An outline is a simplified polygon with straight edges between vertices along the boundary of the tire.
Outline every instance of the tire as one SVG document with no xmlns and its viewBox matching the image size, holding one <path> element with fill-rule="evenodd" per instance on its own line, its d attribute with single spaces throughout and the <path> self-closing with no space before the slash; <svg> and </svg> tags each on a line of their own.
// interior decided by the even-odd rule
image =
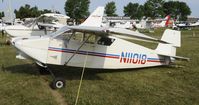
<svg viewBox="0 0 199 105">
<path fill-rule="evenodd" d="M 61 78 L 55 78 L 52 83 L 51 86 L 52 89 L 60 89 L 65 87 L 65 80 Z"/>
</svg>

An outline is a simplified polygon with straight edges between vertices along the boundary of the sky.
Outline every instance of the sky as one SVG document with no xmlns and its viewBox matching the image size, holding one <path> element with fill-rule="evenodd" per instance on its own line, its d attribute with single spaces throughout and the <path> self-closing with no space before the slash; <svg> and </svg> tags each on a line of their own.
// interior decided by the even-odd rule
<svg viewBox="0 0 199 105">
<path fill-rule="evenodd" d="M 18 9 L 26 4 L 30 4 L 32 6 L 36 6 L 40 9 L 50 9 L 54 8 L 54 9 L 59 11 L 63 14 L 65 14 L 64 9 L 64 5 L 66 0 L 10 0 L 10 2 L 11 1 L 12 10 L 17 9 Z M 117 11 L 116 11 L 118 15 L 122 16 L 123 14 L 123 7 L 127 5 L 129 2 L 143 4 L 148 0 L 90 0 L 90 6 L 89 10 L 90 12 L 95 11 L 93 10 L 99 6 L 105 6 L 108 2 L 113 1 L 116 3 Z M 192 13 L 191 16 L 199 17 L 199 11 L 198 13 L 199 7 L 199 0 L 177 0 L 179 1 L 183 1 L 187 3 L 191 9 Z M 9 0 L 6 0 L 2 3 L 1 0 L 0 3 L 0 11 L 5 11 L 9 9 L 8 7 L 9 1 Z"/>
</svg>

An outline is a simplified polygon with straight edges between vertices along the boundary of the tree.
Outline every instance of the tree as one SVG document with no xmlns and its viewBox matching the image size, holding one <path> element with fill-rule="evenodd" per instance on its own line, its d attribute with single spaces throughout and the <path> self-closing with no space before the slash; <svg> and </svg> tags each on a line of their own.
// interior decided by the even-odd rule
<svg viewBox="0 0 199 105">
<path fill-rule="evenodd" d="M 186 17 L 191 14 L 191 11 L 189 7 L 185 2 L 173 1 L 169 1 L 165 3 L 164 4 L 163 6 L 165 14 L 170 15 L 174 18 L 177 19 L 179 18 L 180 21 L 184 21 L 188 18 Z"/>
<path fill-rule="evenodd" d="M 67 15 L 72 18 L 76 20 L 77 21 L 79 21 L 81 19 L 86 19 L 84 18 L 88 17 L 89 13 L 89 10 L 88 12 L 90 1 L 88 0 L 67 0 L 65 3 L 65 7 L 64 7 L 66 14 Z"/>
<path fill-rule="evenodd" d="M 116 11 L 116 7 L 115 2 L 111 1 L 113 2 L 108 2 L 105 7 L 105 12 L 107 16 L 117 16 Z"/>
<path fill-rule="evenodd" d="M 41 15 L 41 11 L 37 9 L 39 8 L 35 6 L 35 7 L 30 8 L 31 16 L 33 17 L 37 17 Z"/>
<path fill-rule="evenodd" d="M 16 10 L 15 8 L 14 13 L 16 14 L 16 18 L 21 18 L 19 19 L 28 18 L 37 17 L 41 15 L 41 14 L 48 13 L 52 13 L 52 11 L 50 10 L 45 9 L 43 10 L 39 10 L 37 6 L 31 7 L 31 6 L 27 4 L 24 6 L 22 6 L 18 9 L 20 10 Z"/>
<path fill-rule="evenodd" d="M 16 10 L 14 11 L 16 15 L 16 18 L 20 18 L 20 19 L 33 17 L 37 17 L 41 14 L 38 12 L 38 8 L 36 6 L 32 8 L 29 6 L 31 5 L 25 4 L 25 6 L 21 6 L 19 10 L 14 9 Z"/>
<path fill-rule="evenodd" d="M 4 12 L 0 12 L 0 18 L 1 20 L 3 16 L 4 18 L 4 15 L 5 17 Z"/>
<path fill-rule="evenodd" d="M 164 17 L 164 15 L 165 17 L 163 8 L 164 0 L 148 0 L 144 5 L 145 15 L 146 17 L 150 17 L 154 19 L 155 18 L 160 17 Z"/>
<path fill-rule="evenodd" d="M 124 16 L 129 16 L 134 19 L 141 19 L 144 15 L 144 9 L 143 11 L 144 7 L 143 6 L 138 4 L 139 3 L 131 3 L 130 1 L 129 5 L 128 3 L 126 7 L 125 5 L 123 12 L 124 12 Z"/>
</svg>

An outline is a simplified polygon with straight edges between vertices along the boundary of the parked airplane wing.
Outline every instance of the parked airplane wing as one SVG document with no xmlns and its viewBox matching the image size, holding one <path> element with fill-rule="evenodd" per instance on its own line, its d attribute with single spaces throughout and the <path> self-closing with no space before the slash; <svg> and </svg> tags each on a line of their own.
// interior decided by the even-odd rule
<svg viewBox="0 0 199 105">
<path fill-rule="evenodd" d="M 81 32 L 94 33 L 98 34 L 97 33 L 103 34 L 107 34 L 107 28 L 103 27 L 97 27 L 83 26 L 68 26 L 68 28 L 74 31 Z"/>
<path fill-rule="evenodd" d="M 117 28 L 111 28 L 101 27 L 97 27 L 81 26 L 68 26 L 68 28 L 74 31 L 81 32 L 92 33 L 96 33 L 94 34 L 103 36 L 108 35 L 116 35 L 116 37 L 119 37 L 120 36 L 128 38 L 128 37 L 130 38 L 134 38 L 139 39 L 143 41 L 151 41 L 163 43 L 169 43 L 149 36 L 143 34 L 135 31 L 127 30 L 129 29 Z"/>
<path fill-rule="evenodd" d="M 50 34 L 50 36 L 56 37 L 66 32 L 70 31 L 72 30 L 67 27 L 69 26 L 64 26 L 62 27 L 55 32 Z"/>
</svg>

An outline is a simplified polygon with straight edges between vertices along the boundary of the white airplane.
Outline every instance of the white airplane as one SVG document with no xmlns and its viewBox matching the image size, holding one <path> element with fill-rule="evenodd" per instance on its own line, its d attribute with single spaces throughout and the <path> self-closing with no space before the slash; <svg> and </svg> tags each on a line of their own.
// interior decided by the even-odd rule
<svg viewBox="0 0 199 105">
<path fill-rule="evenodd" d="M 160 23 L 155 23 L 151 26 L 154 28 L 156 28 L 167 27 L 169 25 L 169 21 L 171 17 L 169 16 L 171 15 L 167 15 L 163 20 L 162 19 Z M 157 21 L 159 21 L 158 19 Z"/>
<path fill-rule="evenodd" d="M 199 25 L 199 20 L 196 22 L 189 25 L 193 27 L 198 27 Z"/>
<path fill-rule="evenodd" d="M 171 28 L 178 30 L 188 28 L 190 28 L 190 24 L 186 23 L 179 23 L 177 24 L 173 24 L 173 27 Z"/>
<path fill-rule="evenodd" d="M 173 25 L 173 29 L 179 29 L 177 30 L 182 29 L 190 29 L 194 27 L 199 27 L 199 21 L 198 21 L 194 23 L 186 23 L 188 22 L 176 24 Z"/>
<path fill-rule="evenodd" d="M 176 48 L 181 46 L 181 32 L 167 29 L 164 33 L 161 40 L 151 37 L 145 35 L 138 32 L 120 28 L 109 28 L 101 27 L 102 19 L 104 11 L 104 7 L 98 7 L 88 18 L 85 22 L 78 26 L 67 26 L 63 27 L 55 33 L 49 35 L 36 38 L 37 37 L 21 38 L 13 38 L 12 43 L 16 48 L 20 52 L 17 58 L 27 59 L 31 59 L 34 61 L 45 70 L 49 70 L 53 76 L 52 70 L 47 69 L 49 64 L 56 65 L 62 65 L 76 67 L 83 67 L 86 58 L 87 58 L 85 68 L 102 69 L 124 69 L 141 68 L 168 65 L 175 59 L 184 59 L 189 60 L 187 58 L 176 56 Z M 159 42 L 158 47 L 154 50 L 145 47 L 123 39 L 126 38 L 133 38 L 139 39 L 144 41 L 148 41 Z M 65 87 L 65 79 L 55 78 L 51 85 L 53 89 Z M 82 32 L 82 35 L 76 32 Z"/>
<path fill-rule="evenodd" d="M 144 18 L 140 21 L 138 22 L 140 23 L 136 23 L 136 20 L 134 24 L 135 26 L 135 28 L 140 29 L 150 29 L 151 27 L 151 23 L 152 21 L 147 20 L 149 19 L 144 19 Z"/>
<path fill-rule="evenodd" d="M 44 14 L 40 16 L 32 22 L 26 23 L 28 24 L 24 23 L 23 25 L 21 24 L 9 26 L 6 27 L 5 30 L 8 35 L 12 37 L 25 37 L 36 36 L 40 35 L 41 36 L 49 34 L 53 32 L 57 29 L 64 26 L 64 24 L 61 24 L 57 22 L 47 23 L 49 24 L 45 23 L 39 22 L 44 19 L 48 20 L 52 20 L 52 21 L 57 19 L 60 18 L 69 18 L 61 14 L 47 13 L 48 14 Z M 44 18 L 47 17 L 48 19 Z"/>
</svg>

